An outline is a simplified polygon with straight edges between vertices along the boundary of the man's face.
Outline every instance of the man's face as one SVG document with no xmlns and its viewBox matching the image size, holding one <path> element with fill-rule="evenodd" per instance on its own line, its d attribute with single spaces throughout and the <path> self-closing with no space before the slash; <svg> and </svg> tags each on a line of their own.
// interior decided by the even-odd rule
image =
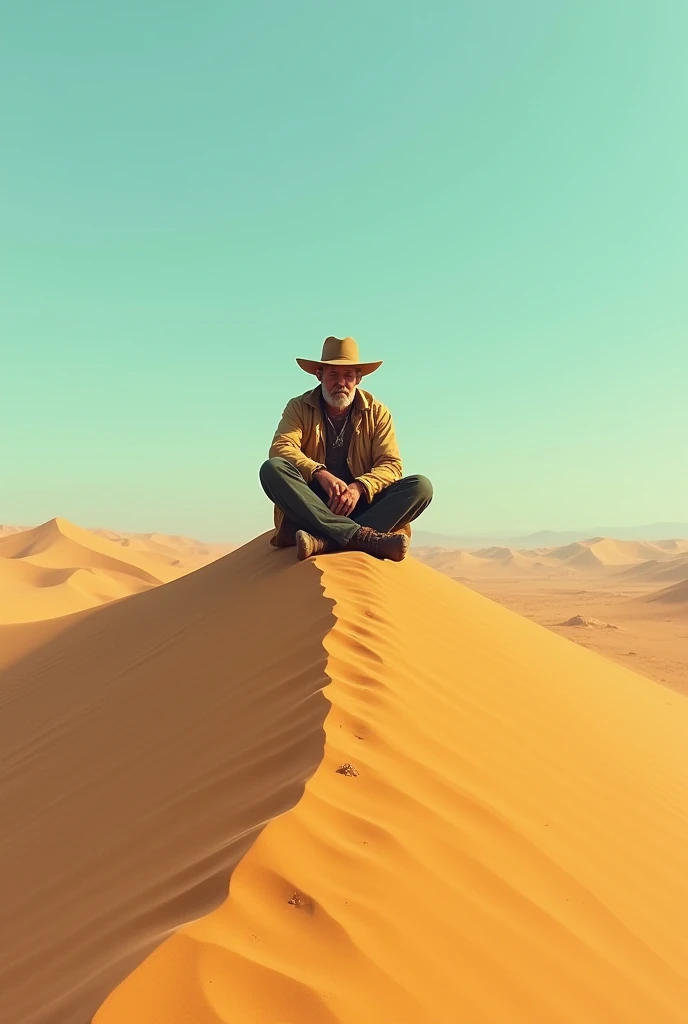
<svg viewBox="0 0 688 1024">
<path fill-rule="evenodd" d="M 361 382 L 361 374 L 353 367 L 335 367 L 323 367 L 319 375 L 322 385 L 323 394 L 327 403 L 335 408 L 345 410 L 354 400 L 357 385 Z"/>
</svg>

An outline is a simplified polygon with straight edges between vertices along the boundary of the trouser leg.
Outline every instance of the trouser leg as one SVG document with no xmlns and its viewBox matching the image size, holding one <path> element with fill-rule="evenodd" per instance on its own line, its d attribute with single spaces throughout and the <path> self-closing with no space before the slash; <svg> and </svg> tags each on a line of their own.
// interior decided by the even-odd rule
<svg viewBox="0 0 688 1024">
<path fill-rule="evenodd" d="M 359 524 L 350 517 L 335 515 L 315 490 L 307 484 L 298 469 L 284 458 L 273 458 L 264 463 L 260 471 L 260 479 L 263 489 L 270 500 L 282 510 L 298 527 L 320 537 L 328 538 L 343 548 L 359 529 Z M 325 493 L 318 487 L 319 493 Z"/>
<path fill-rule="evenodd" d="M 432 500 L 433 492 L 431 483 L 426 477 L 415 475 L 406 477 L 390 485 L 377 495 L 369 505 L 360 503 L 354 511 L 354 518 L 359 525 L 369 527 L 381 532 L 391 532 L 414 520 L 425 510 Z"/>
</svg>

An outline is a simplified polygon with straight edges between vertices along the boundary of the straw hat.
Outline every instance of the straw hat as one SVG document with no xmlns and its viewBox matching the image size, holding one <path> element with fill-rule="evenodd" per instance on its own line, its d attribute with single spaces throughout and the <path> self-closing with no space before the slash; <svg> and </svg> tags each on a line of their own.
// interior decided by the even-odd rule
<svg viewBox="0 0 688 1024">
<path fill-rule="evenodd" d="M 297 358 L 296 361 L 301 368 L 310 373 L 316 374 L 319 368 L 329 366 L 355 366 L 362 375 L 370 374 L 381 365 L 383 361 L 361 362 L 357 343 L 351 336 L 341 339 L 331 336 L 324 340 L 321 360 L 313 360 Z"/>
</svg>

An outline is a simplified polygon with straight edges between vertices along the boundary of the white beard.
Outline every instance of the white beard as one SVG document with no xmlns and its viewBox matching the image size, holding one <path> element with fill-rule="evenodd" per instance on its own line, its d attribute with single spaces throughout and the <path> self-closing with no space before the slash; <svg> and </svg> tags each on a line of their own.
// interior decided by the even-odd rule
<svg viewBox="0 0 688 1024">
<path fill-rule="evenodd" d="M 321 382 L 323 395 L 327 404 L 342 411 L 346 409 L 353 403 L 356 392 L 356 388 L 349 394 L 345 393 L 333 394 L 329 391 L 324 382 Z"/>
</svg>

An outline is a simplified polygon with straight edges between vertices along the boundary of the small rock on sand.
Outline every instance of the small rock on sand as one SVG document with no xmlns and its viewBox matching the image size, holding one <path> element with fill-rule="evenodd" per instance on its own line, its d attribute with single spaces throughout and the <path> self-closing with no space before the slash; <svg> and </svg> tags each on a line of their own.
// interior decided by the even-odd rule
<svg viewBox="0 0 688 1024">
<path fill-rule="evenodd" d="M 602 628 L 618 630 L 620 628 L 617 624 L 605 623 L 595 618 L 587 618 L 581 615 L 577 615 L 559 624 L 563 626 L 577 626 L 587 628 Z"/>
</svg>

